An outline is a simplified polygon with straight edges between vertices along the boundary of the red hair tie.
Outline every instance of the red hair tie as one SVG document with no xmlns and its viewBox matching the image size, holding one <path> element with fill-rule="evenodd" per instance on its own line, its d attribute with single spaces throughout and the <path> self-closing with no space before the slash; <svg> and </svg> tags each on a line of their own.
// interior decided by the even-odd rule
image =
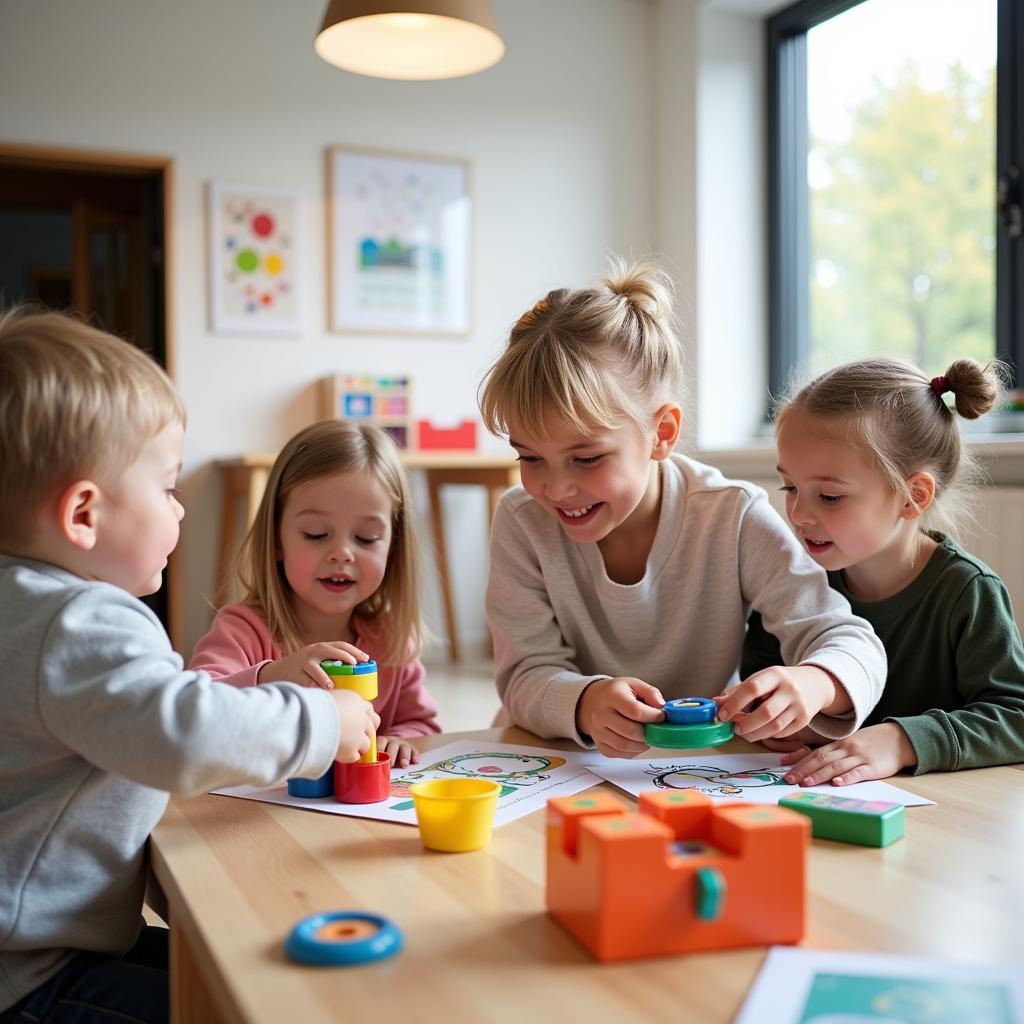
<svg viewBox="0 0 1024 1024">
<path fill-rule="evenodd" d="M 931 378 L 930 385 L 936 396 L 941 397 L 946 391 L 950 390 L 947 376 L 941 375 Z"/>
</svg>

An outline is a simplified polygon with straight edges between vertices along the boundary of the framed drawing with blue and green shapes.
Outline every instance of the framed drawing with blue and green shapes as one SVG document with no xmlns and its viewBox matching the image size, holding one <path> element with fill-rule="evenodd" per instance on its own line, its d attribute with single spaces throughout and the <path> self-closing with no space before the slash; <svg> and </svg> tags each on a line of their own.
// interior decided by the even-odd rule
<svg viewBox="0 0 1024 1024">
<path fill-rule="evenodd" d="M 328 326 L 331 331 L 364 334 L 462 336 L 469 334 L 471 314 L 471 205 L 469 164 L 466 160 L 362 150 L 337 145 L 327 150 L 328 216 Z"/>
</svg>

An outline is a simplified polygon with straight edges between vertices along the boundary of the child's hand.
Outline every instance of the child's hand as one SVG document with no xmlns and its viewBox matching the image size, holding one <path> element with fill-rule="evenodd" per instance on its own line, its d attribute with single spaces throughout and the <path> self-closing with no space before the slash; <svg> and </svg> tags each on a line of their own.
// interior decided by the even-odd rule
<svg viewBox="0 0 1024 1024">
<path fill-rule="evenodd" d="M 806 727 L 814 716 L 824 709 L 832 713 L 848 710 L 849 700 L 829 673 L 814 666 L 781 667 L 775 666 L 755 673 L 737 686 L 716 698 L 719 720 L 726 721 L 733 720 L 736 734 L 753 743 L 769 737 L 787 737 Z M 755 709 L 746 711 L 751 704 L 757 704 Z"/>
<path fill-rule="evenodd" d="M 766 738 L 760 742 L 771 751 L 788 753 L 800 750 L 808 751 L 829 742 L 812 728 L 808 727 L 784 738 Z"/>
<path fill-rule="evenodd" d="M 390 755 L 392 767 L 406 768 L 411 764 L 417 764 L 420 759 L 419 754 L 409 741 L 397 738 L 377 736 L 378 752 L 386 752 Z"/>
<path fill-rule="evenodd" d="M 357 761 L 361 755 L 369 749 L 380 720 L 372 705 L 351 690 L 331 690 L 331 695 L 335 702 L 339 720 L 339 740 L 335 759 L 343 763 L 351 763 Z"/>
<path fill-rule="evenodd" d="M 601 753 L 611 757 L 631 757 L 646 750 L 649 746 L 644 738 L 643 724 L 664 720 L 663 707 L 665 700 L 656 688 L 638 679 L 625 677 L 593 681 L 584 691 L 576 708 L 577 727 L 580 732 L 591 737 Z"/>
<path fill-rule="evenodd" d="M 909 767 L 917 763 L 916 754 L 904 730 L 897 723 L 884 723 L 857 731 L 848 737 L 834 741 L 813 751 L 806 747 L 784 755 L 781 760 L 782 765 L 794 765 L 784 778 L 787 783 L 808 786 L 820 785 L 829 781 L 836 786 L 890 777 L 905 767 Z"/>
<path fill-rule="evenodd" d="M 261 667 L 257 676 L 257 683 L 265 683 L 277 681 L 296 683 L 303 686 L 317 686 L 329 690 L 334 688 L 330 678 L 320 665 L 322 660 L 339 660 L 349 664 L 368 661 L 368 655 L 353 645 L 343 642 L 321 642 L 309 645 L 286 657 Z"/>
</svg>

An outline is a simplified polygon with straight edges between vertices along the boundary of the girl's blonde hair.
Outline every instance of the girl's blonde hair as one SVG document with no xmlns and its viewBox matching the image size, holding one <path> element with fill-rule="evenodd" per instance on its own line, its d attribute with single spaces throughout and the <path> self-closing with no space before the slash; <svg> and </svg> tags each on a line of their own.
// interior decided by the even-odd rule
<svg viewBox="0 0 1024 1024">
<path fill-rule="evenodd" d="M 935 528 L 954 535 L 970 517 L 971 495 L 982 479 L 981 471 L 961 438 L 953 408 L 941 396 L 951 391 L 956 413 L 971 421 L 991 410 L 1000 399 L 1007 368 L 996 360 L 984 366 L 970 357 L 955 360 L 941 377 L 930 378 L 911 364 L 896 359 L 874 358 L 849 363 L 831 369 L 777 404 L 775 414 L 776 427 L 794 410 L 801 410 L 827 421 L 830 433 L 860 450 L 883 474 L 893 494 L 910 501 L 914 500 L 906 481 L 914 472 L 929 472 L 935 480 L 935 500 L 922 519 L 922 529 Z"/>
<path fill-rule="evenodd" d="M 508 434 L 511 429 L 522 430 L 529 437 L 549 440 L 551 425 L 561 422 L 578 433 L 618 427 L 624 416 L 646 431 L 653 404 L 663 396 L 683 404 L 684 363 L 673 316 L 671 281 L 666 272 L 647 258 L 629 264 L 616 259 L 600 288 L 552 290 L 514 324 L 505 349 L 484 377 L 478 397 L 483 422 L 493 434 Z"/>
<path fill-rule="evenodd" d="M 419 607 L 419 557 L 409 487 L 396 445 L 386 433 L 376 426 L 340 421 L 321 421 L 299 432 L 284 447 L 273 464 L 255 519 L 238 552 L 235 569 L 244 589 L 243 602 L 264 614 L 270 631 L 287 654 L 300 648 L 304 644 L 291 600 L 291 591 L 278 555 L 280 522 L 287 497 L 296 486 L 310 480 L 339 473 L 370 472 L 382 484 L 392 502 L 392 537 L 383 580 L 377 591 L 354 609 L 354 614 L 365 620 L 386 620 L 387 650 L 373 653 L 382 664 L 403 664 L 421 651 L 423 633 Z"/>
<path fill-rule="evenodd" d="M 0 503 L 0 550 L 14 550 L 31 539 L 36 513 L 52 494 L 82 476 L 95 476 L 110 486 L 137 459 L 145 443 L 174 421 L 185 424 L 185 409 L 169 377 L 150 356 L 128 342 L 64 314 L 21 306 L 0 313 L 0 481 L 3 497 Z"/>
</svg>

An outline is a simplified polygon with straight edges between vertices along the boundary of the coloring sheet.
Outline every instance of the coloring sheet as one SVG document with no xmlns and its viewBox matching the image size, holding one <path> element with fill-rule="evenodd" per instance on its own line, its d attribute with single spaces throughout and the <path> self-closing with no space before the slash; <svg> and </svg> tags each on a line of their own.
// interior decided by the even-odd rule
<svg viewBox="0 0 1024 1024">
<path fill-rule="evenodd" d="M 771 948 L 734 1024 L 877 1024 L 917 1021 L 933 1024 L 1007 1024 L 1024 1021 L 1024 964 L 986 965 L 946 962 L 933 959 L 869 953 L 851 953 L 775 947 Z"/>
<path fill-rule="evenodd" d="M 836 787 L 829 784 L 813 787 L 799 787 L 785 784 L 782 779 L 787 769 L 780 766 L 781 755 L 771 753 L 748 755 L 710 755 L 681 751 L 677 757 L 661 759 L 637 758 L 633 760 L 613 759 L 591 753 L 585 757 L 586 765 L 597 775 L 635 796 L 644 791 L 662 789 L 698 789 L 711 796 L 757 803 L 774 804 L 784 797 L 803 791 L 818 792 L 868 801 L 883 801 L 908 806 L 925 805 L 935 803 L 879 780 Z"/>
<path fill-rule="evenodd" d="M 331 797 L 305 799 L 289 796 L 285 782 L 273 788 L 242 786 L 216 790 L 213 794 L 243 798 L 330 813 L 416 825 L 416 819 L 409 788 L 411 784 L 425 779 L 472 778 L 492 780 L 501 783 L 494 824 L 499 826 L 545 806 L 550 797 L 570 795 L 598 784 L 600 780 L 583 764 L 587 754 L 579 751 L 561 751 L 489 742 L 481 743 L 463 740 L 422 752 L 420 763 L 391 771 L 391 799 L 375 804 L 343 804 Z"/>
</svg>

